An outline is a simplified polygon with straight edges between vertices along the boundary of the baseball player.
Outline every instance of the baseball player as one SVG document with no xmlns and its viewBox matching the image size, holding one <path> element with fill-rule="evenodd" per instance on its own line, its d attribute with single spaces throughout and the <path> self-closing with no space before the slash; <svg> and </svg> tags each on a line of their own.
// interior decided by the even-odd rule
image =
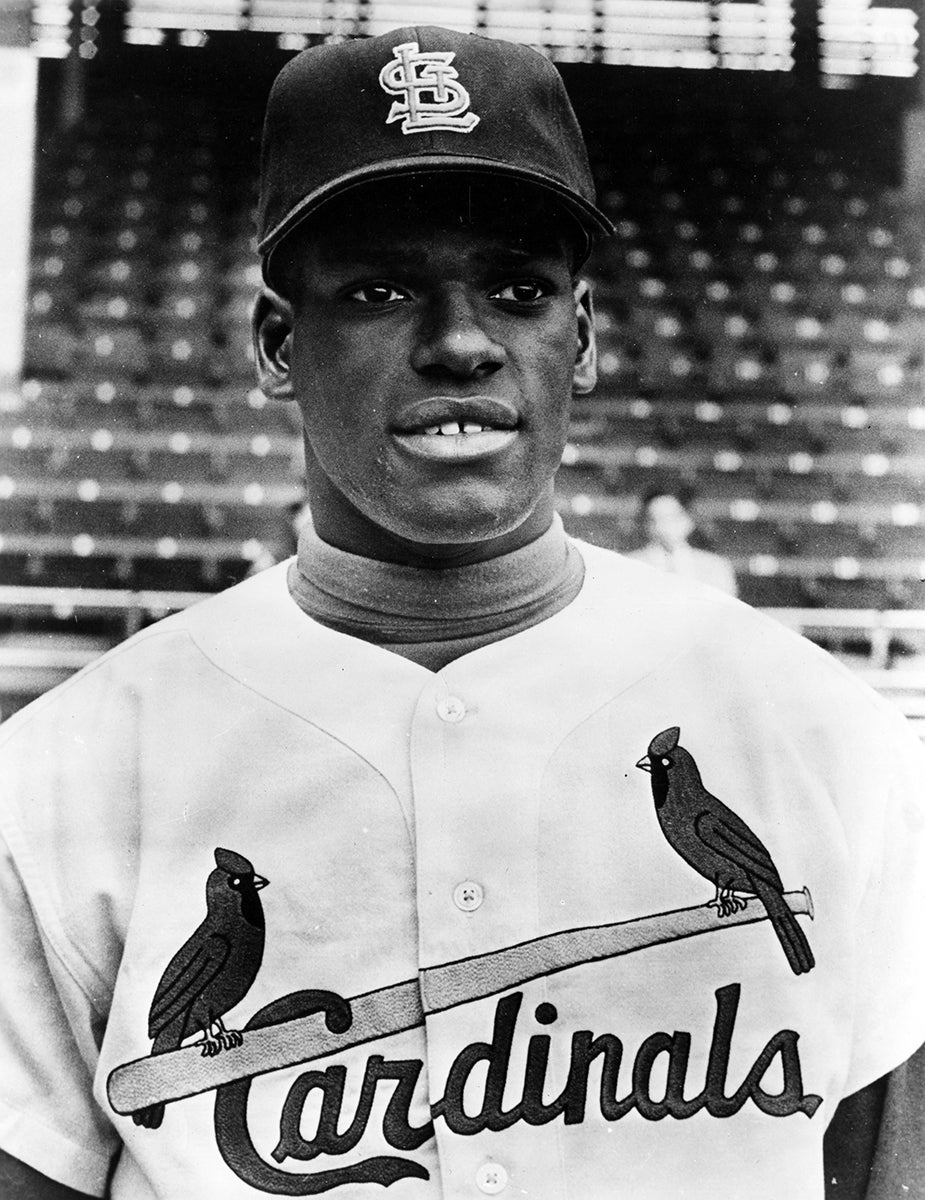
<svg viewBox="0 0 925 1200">
<path fill-rule="evenodd" d="M 921 750 L 901 718 L 828 657 L 730 597 L 567 538 L 553 511 L 553 481 L 566 436 L 570 396 L 594 386 L 594 321 L 581 265 L 609 221 L 596 207 L 582 140 L 556 70 L 528 49 L 436 28 L 405 28 L 379 38 L 309 49 L 286 65 L 269 100 L 263 150 L 260 248 L 266 281 L 254 317 L 262 388 L 302 412 L 312 518 L 294 558 L 143 632 L 2 726 L 0 1138 L 8 1180 L 29 1195 L 234 1200 L 270 1195 L 452 1200 L 493 1194 L 544 1200 L 817 1199 L 850 1168 L 824 1161 L 823 1138 L 841 1105 L 911 1059 L 925 1038 L 920 992 L 925 894 Z M 913 1186 L 908 1149 L 879 1168 L 887 1186 Z"/>
</svg>

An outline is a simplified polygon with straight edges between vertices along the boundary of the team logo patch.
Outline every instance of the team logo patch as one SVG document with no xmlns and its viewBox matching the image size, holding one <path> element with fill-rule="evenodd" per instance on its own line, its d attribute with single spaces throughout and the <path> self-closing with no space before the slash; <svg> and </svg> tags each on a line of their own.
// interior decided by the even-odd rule
<svg viewBox="0 0 925 1200">
<path fill-rule="evenodd" d="M 149 1013 L 148 1032 L 153 1041 L 152 1055 L 161 1055 L 178 1049 L 184 1040 L 198 1033 L 202 1037 L 198 1044 L 204 1057 L 213 1057 L 224 1050 L 242 1046 L 242 1032 L 226 1028 L 222 1017 L 247 994 L 261 966 L 265 937 L 265 921 L 259 891 L 268 883 L 241 854 L 218 847 L 214 855 L 216 865 L 206 881 L 207 916 L 170 960 L 160 980 Z M 133 1111 L 135 1123 L 150 1128 L 159 1128 L 164 1116 L 164 1103 L 157 1101 Z"/>
<path fill-rule="evenodd" d="M 759 899 L 793 972 L 798 975 L 810 971 L 816 963 L 807 938 L 785 898 L 783 882 L 765 845 L 743 820 L 705 787 L 694 756 L 679 743 L 680 729 L 676 725 L 658 733 L 649 744 L 647 754 L 635 765 L 650 774 L 653 798 L 659 823 L 669 845 L 697 872 L 716 887 L 713 905 L 722 919 L 748 908 L 749 898 Z"/>
<path fill-rule="evenodd" d="M 401 1179 L 429 1179 L 429 1170 L 412 1154 L 432 1139 L 436 1120 L 461 1137 L 518 1125 L 581 1124 L 594 1103 L 607 1123 L 635 1114 L 648 1121 L 733 1117 L 749 1103 L 768 1117 L 814 1116 L 823 1098 L 804 1089 L 797 1030 L 775 1031 L 752 1061 L 735 1052 L 741 984 L 732 983 L 716 990 L 712 1031 L 700 1015 L 689 1030 L 655 1031 L 635 1046 L 609 1030 L 555 1028 L 560 1016 L 554 1004 L 525 1005 L 525 985 L 558 972 L 757 922 L 769 921 L 795 974 L 812 969 L 812 953 L 795 917 L 814 915 L 808 890 L 786 892 L 764 846 L 740 819 L 704 788 L 692 756 L 680 746 L 677 726 L 656 734 L 638 765 L 650 773 L 658 820 L 671 847 L 716 887 L 716 898 L 704 905 L 649 913 L 611 924 L 568 929 L 421 970 L 418 975 L 351 998 L 315 987 L 292 992 L 266 1004 L 240 1030 L 227 1027 L 223 1018 L 247 996 L 261 968 L 266 930 L 260 891 L 268 884 L 241 853 L 219 848 L 206 883 L 206 916 L 168 962 L 155 991 L 148 1020 L 151 1054 L 115 1067 L 106 1084 L 113 1110 L 152 1130 L 162 1125 L 166 1105 L 205 1092 L 215 1092 L 214 1127 L 217 1147 L 230 1170 L 258 1192 L 303 1196 L 367 1184 L 387 1187 Z M 318 1060 L 422 1027 L 429 1016 L 490 998 L 496 999 L 490 1042 L 478 1038 L 460 1047 L 423 1124 L 411 1119 L 426 1064 L 419 1058 L 392 1059 L 370 1052 L 352 1089 L 358 1098 L 344 1120 L 349 1066 L 338 1063 L 320 1069 Z M 276 1146 L 257 1150 L 247 1118 L 252 1080 L 271 1073 L 304 1066 L 280 1104 Z M 380 1084 L 391 1095 L 380 1121 L 383 1142 L 396 1151 L 344 1165 L 342 1157 L 358 1147 L 371 1123 Z M 559 1095 L 550 1098 L 546 1061 L 553 1043 L 569 1062 Z M 527 1047 L 521 1099 L 506 1109 L 501 1102 L 513 1086 L 514 1041 Z M 487 1075 L 476 1111 L 470 1076 L 487 1063 Z M 667 1089 L 653 1080 L 656 1063 L 667 1061 Z M 599 1097 L 588 1073 L 601 1060 Z M 707 1045 L 708 1054 L 692 1056 L 694 1040 Z M 322 1157 L 327 1165 L 293 1170 Z"/>
<path fill-rule="evenodd" d="M 417 42 L 407 42 L 393 48 L 394 60 L 384 66 L 379 75 L 379 82 L 386 94 L 401 97 L 392 103 L 386 123 L 401 121 L 402 134 L 436 131 L 470 133 L 480 121 L 479 116 L 469 110 L 471 101 L 468 91 L 459 81 L 457 71 L 452 65 L 456 53 L 436 51 L 421 52 Z"/>
</svg>

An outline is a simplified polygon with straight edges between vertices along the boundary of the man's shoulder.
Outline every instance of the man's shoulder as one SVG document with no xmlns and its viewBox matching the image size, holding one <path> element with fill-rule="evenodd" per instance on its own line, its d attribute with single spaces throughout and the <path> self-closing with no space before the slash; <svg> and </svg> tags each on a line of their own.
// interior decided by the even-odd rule
<svg viewBox="0 0 925 1200">
<path fill-rule="evenodd" d="M 123 705 L 136 709 L 141 704 L 177 701 L 176 690 L 182 678 L 189 679 L 190 672 L 234 675 L 229 666 L 235 646 L 261 626 L 270 630 L 279 629 L 281 615 L 295 606 L 287 594 L 285 564 L 281 564 L 160 620 L 108 650 L 64 682 L 13 715 L 0 726 L 0 746 L 15 739 L 25 726 L 54 726 L 70 719 L 69 715 L 121 696 Z"/>
<path fill-rule="evenodd" d="M 587 609 L 595 617 L 588 635 L 600 641 L 602 670 L 610 656 L 615 661 L 630 647 L 637 647 L 667 688 L 679 685 L 730 711 L 773 714 L 775 727 L 813 729 L 822 741 L 839 746 L 846 755 L 878 743 L 897 745 L 904 754 L 914 746 L 916 761 L 921 761 L 921 747 L 898 708 L 879 695 L 859 674 L 777 618 L 707 584 L 667 573 L 598 547 L 580 547 L 586 562 Z"/>
<path fill-rule="evenodd" d="M 779 620 L 700 579 L 664 572 L 635 555 L 626 555 L 579 542 L 586 567 L 586 602 L 602 623 L 625 627 L 657 644 L 660 638 L 680 636 L 692 652 L 711 657 L 716 664 L 739 665 L 744 673 L 753 675 L 761 668 L 777 674 L 783 661 L 805 666 L 813 675 L 830 673 L 839 680 L 855 677 L 829 654 Z"/>
</svg>

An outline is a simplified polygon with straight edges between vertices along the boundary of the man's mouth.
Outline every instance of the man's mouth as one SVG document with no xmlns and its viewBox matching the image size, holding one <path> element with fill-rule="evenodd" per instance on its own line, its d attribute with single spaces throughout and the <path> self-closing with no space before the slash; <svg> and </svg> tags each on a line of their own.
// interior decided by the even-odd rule
<svg viewBox="0 0 925 1200">
<path fill-rule="evenodd" d="M 445 397 L 431 397 L 414 403 L 401 410 L 393 425 L 392 434 L 404 450 L 416 457 L 467 462 L 499 453 L 516 440 L 520 416 L 510 404 L 487 397 L 472 397 L 464 399 Z"/>
</svg>

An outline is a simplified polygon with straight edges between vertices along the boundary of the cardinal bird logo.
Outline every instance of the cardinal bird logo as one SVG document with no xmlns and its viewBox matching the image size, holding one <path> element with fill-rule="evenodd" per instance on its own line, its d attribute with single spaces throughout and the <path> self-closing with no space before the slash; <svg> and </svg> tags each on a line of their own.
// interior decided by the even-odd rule
<svg viewBox="0 0 925 1200">
<path fill-rule="evenodd" d="M 766 847 L 740 817 L 706 789 L 693 756 L 679 744 L 680 727 L 671 727 L 657 734 L 650 742 L 647 754 L 635 765 L 651 775 L 651 787 L 659 824 L 670 846 L 696 871 L 716 887 L 714 902 L 720 917 L 727 917 L 748 905 L 742 894 L 760 898 L 794 974 L 803 974 L 816 964 L 807 939 L 783 896 L 783 883 Z"/>
<path fill-rule="evenodd" d="M 242 1043 L 243 1034 L 226 1028 L 222 1017 L 242 1000 L 251 987 L 261 966 L 265 939 L 265 921 L 259 892 L 269 881 L 256 874 L 251 863 L 240 854 L 218 847 L 214 853 L 216 865 L 206 880 L 206 917 L 171 959 L 158 984 L 149 1012 L 148 1035 L 153 1039 L 152 1056 L 178 1049 L 184 1040 L 201 1031 L 203 1056 L 212 1056 Z M 161 1102 L 132 1113 L 135 1124 L 158 1129 L 165 1113 Z"/>
</svg>

